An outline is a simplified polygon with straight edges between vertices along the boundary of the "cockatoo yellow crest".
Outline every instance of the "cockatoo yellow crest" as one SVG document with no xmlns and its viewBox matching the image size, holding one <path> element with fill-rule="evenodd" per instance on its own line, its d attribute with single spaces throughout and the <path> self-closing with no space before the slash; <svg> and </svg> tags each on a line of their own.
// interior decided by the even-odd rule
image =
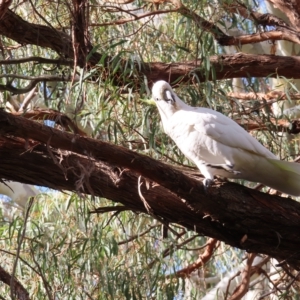
<svg viewBox="0 0 300 300">
<path fill-rule="evenodd" d="M 152 88 L 152 97 L 156 102 L 161 118 L 164 130 L 174 141 L 185 156 L 195 163 L 205 178 L 204 183 L 207 188 L 216 174 L 227 178 L 244 179 L 249 181 L 258 182 L 280 191 L 284 193 L 296 196 L 300 196 L 300 164 L 280 160 L 240 126 L 231 119 L 220 113 L 210 109 L 197 107 L 192 107 L 184 103 L 173 91 L 169 84 L 164 81 L 157 81 Z"/>
</svg>

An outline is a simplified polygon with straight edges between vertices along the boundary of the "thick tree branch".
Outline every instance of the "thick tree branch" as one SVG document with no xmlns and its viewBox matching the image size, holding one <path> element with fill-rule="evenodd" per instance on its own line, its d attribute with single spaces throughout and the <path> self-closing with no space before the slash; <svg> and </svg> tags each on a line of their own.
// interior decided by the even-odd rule
<svg viewBox="0 0 300 300">
<path fill-rule="evenodd" d="M 9 6 L 11 5 L 12 1 L 13 0 L 2 0 L 0 3 L 0 19 L 4 16 L 7 11 Z"/>
<path fill-rule="evenodd" d="M 226 34 L 217 26 L 212 22 L 206 20 L 182 4 L 181 0 L 168 0 L 163 2 L 171 2 L 176 8 L 177 12 L 193 20 L 198 28 L 202 30 L 206 31 L 212 34 L 214 38 L 218 41 L 220 45 L 225 46 L 229 46 L 234 45 L 239 46 L 252 43 L 257 43 L 268 40 L 285 40 L 300 44 L 300 36 L 298 32 L 293 28 L 289 27 L 284 21 L 276 17 L 269 14 L 261 14 L 257 12 L 253 12 L 249 11 L 246 7 L 240 4 L 235 4 L 225 5 L 225 8 L 232 12 L 238 12 L 242 14 L 245 18 L 249 18 L 254 20 L 258 24 L 265 26 L 277 26 L 277 30 L 266 32 L 262 32 L 254 34 L 245 35 L 237 36 L 229 36 Z"/>
<path fill-rule="evenodd" d="M 247 93 L 241 92 L 231 92 L 227 94 L 228 97 L 235 98 L 241 100 L 256 100 L 263 101 L 263 100 L 267 101 L 278 100 L 276 101 L 283 100 L 299 100 L 300 98 L 300 93 L 291 93 L 288 95 L 283 91 L 278 90 L 274 90 L 267 93 L 259 93 L 251 92 Z"/>
<path fill-rule="evenodd" d="M 211 67 L 216 71 L 207 79 L 201 69 L 201 61 L 189 61 L 182 63 L 154 63 L 144 64 L 142 71 L 147 77 L 148 81 L 152 83 L 160 79 L 171 83 L 181 77 L 181 82 L 191 81 L 195 75 L 201 81 L 216 79 L 219 80 L 223 79 L 247 77 L 275 77 L 282 76 L 296 79 L 300 78 L 300 57 L 292 56 L 259 55 L 255 55 L 242 53 L 238 53 L 233 55 L 210 56 Z"/>
<path fill-rule="evenodd" d="M 276 7 L 280 9 L 289 19 L 291 23 L 295 28 L 298 31 L 300 31 L 300 5 L 298 0 L 267 0 L 270 2 Z"/>
<path fill-rule="evenodd" d="M 88 23 L 88 5 L 89 1 L 83 0 L 73 0 L 73 9 L 72 13 L 73 17 L 72 32 L 72 37 L 74 56 L 75 57 L 74 64 L 74 72 L 78 62 L 79 66 L 86 62 L 79 61 L 83 58 L 86 58 L 88 54 L 94 48 L 90 42 L 87 23 Z"/>
<path fill-rule="evenodd" d="M 81 130 L 73 120 L 72 120 L 66 115 L 58 111 L 50 109 L 46 110 L 42 109 L 32 109 L 34 110 L 23 111 L 15 113 L 12 114 L 14 115 L 23 116 L 23 117 L 34 120 L 51 120 L 55 122 L 57 124 L 63 127 L 64 130 L 71 131 L 76 134 L 83 135 L 81 136 L 86 136 L 87 134 Z"/>
<path fill-rule="evenodd" d="M 292 31 L 296 32 L 294 28 L 292 28 L 281 19 L 278 17 L 269 13 L 263 14 L 256 11 L 250 10 L 250 8 L 241 3 L 240 3 L 236 1 L 229 4 L 225 3 L 226 4 L 223 4 L 225 10 L 232 13 L 236 13 L 240 14 L 243 18 L 252 20 L 253 21 L 258 25 L 267 26 L 273 26 L 286 28 Z"/>
<path fill-rule="evenodd" d="M 262 14 L 258 12 L 252 11 L 241 3 L 232 3 L 228 5 L 225 3 L 224 7 L 226 11 L 233 13 L 237 13 L 247 19 L 254 21 L 256 25 L 260 25 L 264 27 L 269 26 L 276 26 L 276 30 L 265 32 L 260 32 L 250 35 L 243 35 L 235 37 L 229 36 L 225 36 L 218 40 L 220 44 L 224 46 L 235 45 L 237 46 L 252 43 L 256 43 L 268 40 L 286 40 L 295 43 L 300 44 L 300 37 L 299 32 L 292 27 L 287 24 L 281 19 L 271 14 Z"/>
<path fill-rule="evenodd" d="M 258 130 L 267 130 L 277 132 L 286 132 L 290 134 L 299 134 L 300 132 L 300 120 L 289 121 L 284 119 L 264 118 L 266 119 L 255 117 L 253 117 L 248 119 L 244 118 L 236 118 L 235 121 L 242 126 L 245 130 L 249 131 Z"/>
<path fill-rule="evenodd" d="M 0 266 L 0 281 L 1 281 L 7 285 L 10 286 L 11 284 L 11 282 L 13 282 L 15 295 L 18 300 L 28 300 L 30 299 L 28 291 L 24 288 L 24 287 L 16 278 L 11 276 L 7 271 Z"/>
<path fill-rule="evenodd" d="M 34 24 L 27 22 L 10 10 L 8 10 L 0 21 L 0 33 L 5 36 L 14 40 L 22 44 L 32 44 L 51 49 L 55 51 L 64 58 L 66 57 L 69 58 L 74 59 L 74 53 L 73 49 L 72 40 L 70 36 L 65 33 L 43 25 Z M 93 65 L 97 64 L 102 57 L 97 53 L 93 53 L 90 58 L 90 63 Z M 84 57 L 80 57 L 79 66 L 84 67 L 86 62 Z"/>
<path fill-rule="evenodd" d="M 270 55 L 255 55 L 238 53 L 234 55 L 211 56 L 210 61 L 215 75 L 207 78 L 202 71 L 200 60 L 175 63 L 163 63 L 159 62 L 145 63 L 141 65 L 141 69 L 137 69 L 133 78 L 129 76 L 126 80 L 121 75 L 126 65 L 131 65 L 124 61 L 120 65 L 120 74 L 116 73 L 114 76 L 114 85 L 122 86 L 129 82 L 133 84 L 136 89 L 140 89 L 141 80 L 136 80 L 136 74 L 147 77 L 150 83 L 162 79 L 170 82 L 174 82 L 181 78 L 181 82 L 186 82 L 192 80 L 195 75 L 201 81 L 216 79 L 222 79 L 238 77 L 264 77 L 268 76 L 272 77 L 283 76 L 289 78 L 300 78 L 300 57 L 286 57 Z M 74 52 L 71 37 L 65 33 L 53 29 L 46 26 L 28 23 L 9 10 L 0 21 L 0 33 L 23 44 L 34 44 L 43 47 L 50 48 L 68 59 L 74 59 Z M 91 54 L 89 62 L 91 66 L 95 66 L 100 60 L 102 55 L 96 52 Z M 104 64 L 105 72 L 101 72 L 101 76 L 109 76 L 111 57 L 106 57 Z M 78 65 L 84 68 L 85 62 L 85 57 L 81 57 L 77 60 L 82 63 Z M 25 89 L 26 92 L 34 87 L 34 83 Z M 20 91 L 10 88 L 11 92 L 24 92 Z M 2 89 L 6 88 L 2 86 Z"/>
<path fill-rule="evenodd" d="M 15 117 L 0 110 L 0 177 L 5 179 L 40 185 L 63 190 L 78 191 L 107 198 L 122 204 L 136 211 L 147 212 L 143 203 L 140 198 L 141 193 L 154 214 L 168 222 L 178 223 L 187 228 L 204 235 L 224 241 L 232 246 L 256 253 L 264 253 L 282 260 L 290 264 L 295 268 L 300 268 L 300 238 L 298 233 L 300 229 L 300 204 L 294 200 L 266 194 L 232 183 L 217 183 L 205 193 L 202 183 L 197 180 L 187 176 L 175 169 L 151 158 L 114 145 L 60 131 L 34 122 L 21 117 Z M 138 176 L 142 176 L 149 181 L 149 185 L 142 185 L 138 191 Z"/>
<path fill-rule="evenodd" d="M 265 41 L 269 41 L 284 40 L 292 42 L 298 44 L 300 44 L 300 36 L 298 33 L 292 32 L 286 29 L 282 28 L 282 29 L 273 30 L 265 32 L 260 32 L 252 34 L 236 36 L 228 36 L 220 37 L 218 40 L 219 44 L 223 46 L 241 46 L 247 44 L 257 43 Z"/>
</svg>

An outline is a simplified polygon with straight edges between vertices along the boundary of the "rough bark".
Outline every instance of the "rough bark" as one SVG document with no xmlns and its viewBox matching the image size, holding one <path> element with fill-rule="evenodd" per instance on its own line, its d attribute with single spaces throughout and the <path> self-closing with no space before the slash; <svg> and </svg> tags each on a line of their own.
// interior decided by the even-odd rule
<svg viewBox="0 0 300 300">
<path fill-rule="evenodd" d="M 207 79 L 204 74 L 204 73 L 201 69 L 201 61 L 190 61 L 182 63 L 159 63 L 161 62 L 145 64 L 142 71 L 147 77 L 149 82 L 152 83 L 160 79 L 173 83 L 172 82 L 181 78 L 181 82 L 191 81 L 195 75 L 202 81 L 215 79 L 219 80 L 223 79 L 249 77 L 274 77 L 283 76 L 289 78 L 300 78 L 300 57 L 291 56 L 259 55 L 255 55 L 243 53 L 239 53 L 231 55 L 210 56 L 211 67 L 215 70 L 215 76 L 210 75 Z"/>
<path fill-rule="evenodd" d="M 289 19 L 291 23 L 295 28 L 295 29 L 299 31 L 300 29 L 300 4 L 298 0 L 267 0 L 270 2 L 276 7 L 282 11 Z"/>
<path fill-rule="evenodd" d="M 12 275 L 8 273 L 5 269 L 0 266 L 0 280 L 4 283 L 10 287 L 13 281 L 14 289 L 14 296 L 19 300 L 30 300 L 29 294 L 28 292 L 20 282 L 14 277 L 12 279 Z"/>
<path fill-rule="evenodd" d="M 113 201 L 118 202 L 133 210 L 151 214 L 161 220 L 172 223 L 177 223 L 199 233 L 225 242 L 232 246 L 244 249 L 250 252 L 264 253 L 290 264 L 295 268 L 300 268 L 300 254 L 298 250 L 300 246 L 300 204 L 294 200 L 266 194 L 232 183 L 216 182 L 208 192 L 204 192 L 202 182 L 154 159 L 134 152 L 127 149 L 100 141 L 74 135 L 48 127 L 21 117 L 15 117 L 0 110 L 0 177 L 5 179 L 12 180 L 64 190 L 77 191 L 107 198 Z M 139 195 L 138 184 L 139 178 L 142 183 L 141 192 L 150 209 L 146 209 L 144 204 Z"/>
<path fill-rule="evenodd" d="M 72 42 L 72 38 L 66 33 L 61 31 L 56 30 L 55 28 L 37 24 L 30 23 L 24 20 L 9 9 L 7 11 L 0 21 L 0 33 L 5 36 L 14 40 L 21 44 L 30 44 L 37 45 L 41 47 L 49 48 L 55 51 L 60 55 L 65 58 L 69 58 L 74 59 L 74 50 Z M 90 63 L 94 65 L 98 63 L 101 58 L 101 54 L 95 53 L 91 56 Z M 81 56 L 78 61 L 79 66 L 83 67 L 85 64 L 85 57 Z"/>
</svg>

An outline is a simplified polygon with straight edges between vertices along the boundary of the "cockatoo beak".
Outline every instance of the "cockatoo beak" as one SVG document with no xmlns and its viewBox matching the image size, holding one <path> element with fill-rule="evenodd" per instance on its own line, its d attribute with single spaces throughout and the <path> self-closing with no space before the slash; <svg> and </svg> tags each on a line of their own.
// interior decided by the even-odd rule
<svg viewBox="0 0 300 300">
<path fill-rule="evenodd" d="M 148 105 L 152 105 L 156 106 L 156 101 L 152 98 L 150 99 L 140 99 L 140 101 Z"/>
<path fill-rule="evenodd" d="M 166 98 L 169 100 L 167 101 L 175 102 L 174 99 L 173 95 L 172 94 L 168 89 L 165 93 L 166 93 Z"/>
<path fill-rule="evenodd" d="M 145 101 L 147 104 L 156 106 L 156 101 L 152 98 L 148 100 L 145 100 Z"/>
</svg>

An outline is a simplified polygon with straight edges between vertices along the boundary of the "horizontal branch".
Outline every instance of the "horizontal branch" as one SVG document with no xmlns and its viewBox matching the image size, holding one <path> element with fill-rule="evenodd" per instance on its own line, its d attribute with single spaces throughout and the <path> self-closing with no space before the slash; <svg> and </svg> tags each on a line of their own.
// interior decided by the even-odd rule
<svg viewBox="0 0 300 300">
<path fill-rule="evenodd" d="M 150 206 L 152 215 L 163 218 L 165 222 L 176 223 L 204 235 L 221 240 L 228 244 L 251 252 L 264 253 L 281 260 L 283 259 L 294 267 L 300 267 L 300 238 L 298 233 L 300 229 L 300 204 L 294 200 L 266 194 L 229 182 L 224 183 L 216 182 L 206 193 L 201 182 L 184 174 L 178 170 L 144 155 L 139 154 L 122 147 L 60 131 L 21 117 L 15 117 L 0 110 L 0 157 L 5 158 L 0 160 L 0 177 L 6 179 L 63 190 L 78 191 L 106 198 L 121 203 L 131 209 L 147 213 Z"/>
<path fill-rule="evenodd" d="M 286 40 L 295 43 L 300 44 L 300 37 L 299 33 L 292 28 L 287 25 L 284 21 L 270 14 L 261 14 L 257 12 L 252 12 L 242 5 L 236 5 L 235 3 L 230 5 L 225 5 L 225 8 L 229 8 L 230 11 L 239 12 L 245 17 L 249 19 L 253 19 L 256 23 L 265 26 L 276 26 L 277 30 L 246 35 L 236 36 L 229 36 L 223 32 L 220 28 L 213 23 L 204 19 L 200 16 L 183 5 L 180 0 L 167 0 L 166 2 L 171 2 L 177 8 L 177 12 L 193 20 L 198 28 L 205 31 L 210 33 L 216 40 L 220 45 L 225 46 L 239 46 L 247 44 L 263 42 L 268 40 L 272 41 L 279 40 Z"/>
<path fill-rule="evenodd" d="M 223 55 L 210 57 L 211 66 L 214 70 L 211 76 L 205 76 L 202 67 L 202 60 L 197 60 L 184 62 L 172 63 L 151 62 L 142 64 L 140 69 L 136 63 L 136 72 L 130 72 L 133 77 L 127 77 L 121 76 L 124 71 L 125 66 L 131 65 L 125 60 L 121 60 L 119 73 L 114 70 L 114 84 L 118 86 L 123 86 L 130 82 L 135 85 L 135 90 L 140 89 L 142 80 L 136 80 L 136 75 L 142 77 L 146 76 L 150 84 L 160 79 L 170 82 L 178 82 L 179 77 L 182 82 L 191 81 L 196 75 L 200 81 L 211 80 L 219 80 L 238 77 L 264 77 L 268 76 L 273 77 L 283 76 L 289 78 L 300 78 L 300 57 L 286 57 L 271 55 L 255 55 L 238 53 L 233 55 Z M 54 50 L 63 57 L 73 61 L 74 57 L 72 42 L 71 37 L 65 33 L 46 26 L 34 24 L 25 21 L 11 11 L 9 9 L 0 21 L 0 34 L 10 38 L 22 44 L 33 44 Z M 32 82 L 29 86 L 21 90 L 17 90 L 13 87 L 0 86 L 0 90 L 8 90 L 15 93 L 23 93 L 27 92 L 33 88 L 36 82 Z M 109 76 L 113 59 L 107 56 L 103 65 L 107 72 L 99 72 L 99 76 Z M 89 61 L 90 66 L 96 66 L 101 59 L 102 53 L 92 52 Z M 81 67 L 85 66 L 86 61 L 86 57 L 79 57 L 78 62 Z M 213 29 L 212 24 L 207 24 L 202 19 L 197 21 L 205 27 Z M 183 13 L 192 13 L 182 6 Z M 222 32 L 218 31 L 218 36 L 222 36 Z M 191 14 L 191 17 L 197 17 Z"/>
<path fill-rule="evenodd" d="M 29 80 L 33 81 L 33 80 L 49 82 L 62 81 L 69 81 L 72 79 L 71 76 L 67 75 L 68 76 L 62 75 L 49 75 L 33 76 L 14 74 L 0 74 L 0 78 L 18 79 Z"/>
<path fill-rule="evenodd" d="M 63 65 L 72 66 L 73 64 L 73 62 L 69 60 L 65 59 L 50 59 L 42 57 L 34 56 L 31 56 L 27 57 L 14 59 L 10 59 L 0 60 L 0 64 L 3 65 L 19 64 L 24 63 L 31 62 L 45 64 L 50 64 L 59 65 L 57 66 Z"/>
<path fill-rule="evenodd" d="M 148 79 L 148 81 L 152 83 L 160 79 L 170 82 L 177 82 L 179 77 L 183 83 L 184 82 L 191 81 L 196 76 L 200 81 L 211 80 L 219 80 L 232 78 L 255 77 L 274 77 L 276 78 L 280 76 L 297 79 L 300 78 L 300 57 L 294 56 L 259 55 L 241 53 L 237 53 L 232 55 L 228 55 L 210 56 L 210 62 L 211 68 L 214 69 L 213 75 L 206 78 L 202 69 L 202 60 L 184 62 L 170 63 L 153 62 L 153 63 L 144 64 L 140 73 L 144 74 Z"/>
<path fill-rule="evenodd" d="M 87 26 L 92 27 L 100 27 L 114 25 L 119 25 L 124 24 L 135 21 L 150 17 L 152 16 L 164 14 L 178 11 L 178 9 L 169 9 L 171 10 L 155 11 L 144 13 L 133 15 L 132 13 L 130 18 L 126 18 L 110 21 L 112 22 L 98 23 L 91 23 Z"/>
<path fill-rule="evenodd" d="M 289 93 L 288 96 L 285 92 L 278 90 L 274 90 L 267 93 L 263 93 L 257 92 L 259 93 L 251 92 L 248 93 L 244 92 L 231 92 L 227 93 L 228 98 L 229 97 L 234 98 L 241 100 L 252 100 L 267 101 L 278 100 L 276 101 L 283 100 L 299 100 L 300 98 L 300 93 Z"/>
<path fill-rule="evenodd" d="M 254 117 L 250 119 L 242 118 L 235 118 L 235 121 L 245 129 L 245 130 L 250 131 L 257 130 L 262 131 L 264 130 L 278 132 L 286 132 L 290 134 L 299 134 L 300 132 L 300 120 L 289 121 L 284 119 L 278 119 L 270 118 L 266 119 L 260 118 L 254 118 Z"/>
<path fill-rule="evenodd" d="M 299 34 L 294 32 L 295 31 L 290 31 L 286 29 L 279 29 L 277 30 L 273 30 L 265 32 L 260 32 L 252 34 L 236 36 L 225 36 L 218 39 L 219 44 L 223 46 L 240 46 L 248 44 L 259 43 L 265 41 L 269 41 L 284 40 L 292 42 L 298 44 L 300 44 L 300 36 Z"/>
<path fill-rule="evenodd" d="M 72 120 L 66 115 L 58 111 L 50 109 L 44 110 L 46 109 L 34 109 L 32 110 L 24 111 L 13 113 L 13 115 L 18 116 L 22 116 L 29 119 L 36 120 L 50 120 L 56 122 L 57 124 L 62 126 L 64 130 L 71 131 L 76 134 L 83 135 L 81 136 L 86 136 L 87 134 L 80 129 L 73 120 Z"/>
<path fill-rule="evenodd" d="M 268 26 L 275 26 L 276 30 L 265 32 L 260 32 L 255 34 L 236 37 L 226 37 L 218 42 L 224 46 L 235 45 L 239 46 L 244 44 L 261 42 L 267 40 L 286 40 L 295 43 L 300 44 L 300 37 L 299 32 L 278 17 L 269 13 L 263 14 L 252 10 L 248 7 L 241 3 L 234 2 L 229 4 L 224 4 L 224 9 L 229 12 L 234 13 L 240 14 L 243 18 L 252 20 L 256 25 L 260 25 L 265 28 Z"/>
<path fill-rule="evenodd" d="M 57 75 L 49 75 L 33 76 L 29 76 L 14 74 L 2 74 L 1 73 L 0 78 L 8 78 L 9 83 L 5 84 L 0 84 L 0 91 L 8 91 L 14 94 L 22 94 L 27 93 L 34 89 L 36 85 L 40 82 L 63 82 L 70 81 L 75 82 L 79 80 L 76 78 L 72 78 L 71 76 Z M 31 81 L 28 85 L 23 88 L 17 88 L 13 85 L 11 84 L 14 79 L 19 79 Z"/>
<path fill-rule="evenodd" d="M 140 69 L 136 64 L 136 72 L 131 72 L 133 78 L 121 76 L 125 66 L 131 65 L 124 59 L 120 65 L 119 72 L 115 72 L 114 79 L 114 84 L 120 86 L 127 85 L 128 81 L 132 82 L 136 90 L 140 89 L 141 85 L 145 80 L 137 80 L 136 73 L 141 77 L 146 76 L 150 84 L 160 79 L 172 82 L 177 82 L 179 78 L 184 82 L 191 81 L 196 75 L 200 81 L 241 77 L 264 77 L 268 76 L 272 77 L 283 76 L 289 78 L 300 78 L 300 57 L 286 57 L 271 55 L 255 55 L 238 53 L 233 55 L 228 55 L 214 56 L 210 57 L 211 66 L 214 69 L 213 76 L 206 77 L 202 68 L 202 62 L 198 60 L 185 62 L 171 63 L 152 62 L 142 64 Z M 46 26 L 34 24 L 25 21 L 10 10 L 9 9 L 0 21 L 0 33 L 22 44 L 32 44 L 51 49 L 66 58 L 73 61 L 74 57 L 72 42 L 71 37 L 65 33 Z M 32 89 L 37 82 L 33 82 L 24 89 L 17 90 L 13 87 L 0 86 L 0 90 L 8 90 L 15 93 L 25 93 Z M 107 72 L 101 72 L 101 76 L 110 76 L 112 65 L 112 57 L 106 57 L 103 65 Z M 90 55 L 89 64 L 94 67 L 101 60 L 102 54 L 95 52 Z M 86 62 L 86 57 L 78 57 L 78 63 L 82 68 Z M 206 24 L 203 19 L 196 21 L 214 31 L 212 24 Z M 183 13 L 190 14 L 192 13 L 183 7 Z M 222 36 L 222 32 L 218 31 L 217 35 Z M 190 17 L 196 18 L 198 16 L 191 15 Z"/>
</svg>

